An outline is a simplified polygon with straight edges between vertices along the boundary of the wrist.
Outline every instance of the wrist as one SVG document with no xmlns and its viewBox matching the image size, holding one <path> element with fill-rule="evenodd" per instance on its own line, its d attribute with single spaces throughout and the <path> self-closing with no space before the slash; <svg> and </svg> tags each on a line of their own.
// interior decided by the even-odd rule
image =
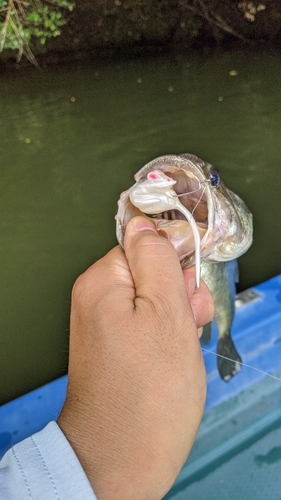
<svg viewBox="0 0 281 500">
<path fill-rule="evenodd" d="M 162 434 L 169 434 L 169 428 L 163 430 L 155 439 L 153 435 L 157 434 L 158 428 L 150 434 L 150 430 L 144 431 L 143 421 L 139 423 L 140 433 L 136 433 L 136 421 L 131 426 L 127 417 L 126 422 L 122 419 L 126 432 L 115 421 L 111 420 L 110 416 L 101 419 L 91 413 L 91 417 L 85 410 L 81 413 L 66 403 L 58 420 L 58 424 L 72 447 L 96 495 L 99 500 L 152 500 L 160 500 L 172 486 L 180 470 L 177 458 L 172 456 L 168 459 L 171 444 L 169 438 L 164 449 Z M 194 440 L 190 444 L 190 449 Z"/>
</svg>

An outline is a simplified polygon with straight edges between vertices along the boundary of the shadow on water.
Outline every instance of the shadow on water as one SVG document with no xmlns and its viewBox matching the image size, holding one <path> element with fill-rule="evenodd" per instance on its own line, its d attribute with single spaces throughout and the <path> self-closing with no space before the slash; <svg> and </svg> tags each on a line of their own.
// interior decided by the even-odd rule
<svg viewBox="0 0 281 500">
<path fill-rule="evenodd" d="M 171 58 L 162 56 L 155 58 L 59 67 L 39 72 L 32 69 L 16 76 L 1 74 L 1 125 L 0 129 L 1 155 L 0 171 L 1 295 L 0 339 L 2 352 L 0 394 L 3 402 L 42 384 L 64 373 L 67 365 L 68 319 L 71 286 L 77 275 L 116 244 L 114 215 L 120 192 L 132 185 L 134 173 L 151 158 L 167 153 L 193 152 L 220 168 L 225 184 L 242 197 L 254 215 L 254 244 L 247 254 L 240 259 L 240 289 L 246 288 L 279 273 L 281 221 L 275 214 L 279 212 L 280 160 L 280 56 L 266 53 L 224 52 L 203 57 L 193 54 Z"/>
</svg>

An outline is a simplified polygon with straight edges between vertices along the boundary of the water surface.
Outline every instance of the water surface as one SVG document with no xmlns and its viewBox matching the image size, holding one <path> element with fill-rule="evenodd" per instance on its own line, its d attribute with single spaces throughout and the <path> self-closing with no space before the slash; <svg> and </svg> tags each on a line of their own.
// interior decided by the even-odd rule
<svg viewBox="0 0 281 500">
<path fill-rule="evenodd" d="M 33 69 L 23 72 L 0 75 L 0 135 L 1 151 L 0 174 L 1 287 L 0 344 L 1 355 L 0 378 L 0 403 L 9 400 L 65 373 L 67 366 L 68 321 L 71 286 L 77 275 L 116 244 L 114 215 L 120 192 L 132 184 L 134 173 L 148 161 L 162 154 L 190 152 L 196 154 L 219 168 L 226 185 L 242 197 L 254 215 L 254 245 L 240 260 L 240 291 L 280 273 L 281 227 L 280 217 L 281 155 L 280 135 L 281 79 L 280 55 L 274 54 L 235 51 L 202 56 L 197 54 L 65 66 L 39 71 Z"/>
</svg>

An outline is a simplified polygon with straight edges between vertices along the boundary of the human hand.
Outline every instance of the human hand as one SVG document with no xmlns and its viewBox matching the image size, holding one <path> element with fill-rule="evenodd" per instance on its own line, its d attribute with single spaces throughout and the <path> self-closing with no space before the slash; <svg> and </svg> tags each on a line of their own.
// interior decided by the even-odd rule
<svg viewBox="0 0 281 500">
<path fill-rule="evenodd" d="M 198 329 L 213 318 L 213 301 L 206 286 L 202 281 L 199 290 L 195 285 L 195 269 L 182 271 L 175 250 L 167 239 L 158 235 L 153 224 L 140 216 L 131 220 L 127 226 L 124 243 L 125 254 L 120 247 L 116 247 L 79 277 L 73 288 L 70 328 L 69 382 L 66 401 L 58 422 L 77 455 L 99 500 L 157 500 L 162 498 L 173 484 L 191 449 L 203 414 L 206 392 L 205 370 L 198 338 Z"/>
</svg>

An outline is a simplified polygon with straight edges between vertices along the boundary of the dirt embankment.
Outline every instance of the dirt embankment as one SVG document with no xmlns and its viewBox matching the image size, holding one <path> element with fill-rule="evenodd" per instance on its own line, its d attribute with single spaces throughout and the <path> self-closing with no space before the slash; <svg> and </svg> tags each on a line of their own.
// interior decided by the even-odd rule
<svg viewBox="0 0 281 500">
<path fill-rule="evenodd" d="M 55 60 L 82 58 L 110 54 L 129 53 L 135 51 L 146 51 L 165 50 L 169 47 L 185 50 L 196 47 L 211 46 L 218 43 L 223 44 L 237 39 L 243 44 L 279 44 L 281 40 L 281 4 L 280 0 L 249 1 L 227 0 L 223 2 L 216 0 L 84 0 L 76 0 L 76 6 L 72 12 L 67 15 L 67 23 L 62 29 L 62 34 L 47 43 L 43 53 L 39 45 L 33 47 L 35 54 L 42 60 L 51 58 Z"/>
</svg>

